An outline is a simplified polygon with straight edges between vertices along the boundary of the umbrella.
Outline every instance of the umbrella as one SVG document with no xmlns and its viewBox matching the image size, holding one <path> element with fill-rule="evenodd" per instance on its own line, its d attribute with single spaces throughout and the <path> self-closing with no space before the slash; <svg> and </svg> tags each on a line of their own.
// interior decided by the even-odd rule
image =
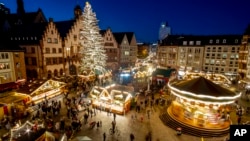
<svg viewBox="0 0 250 141">
<path fill-rule="evenodd" d="M 76 137 L 78 141 L 92 141 L 92 139 L 87 136 L 80 136 Z"/>
</svg>

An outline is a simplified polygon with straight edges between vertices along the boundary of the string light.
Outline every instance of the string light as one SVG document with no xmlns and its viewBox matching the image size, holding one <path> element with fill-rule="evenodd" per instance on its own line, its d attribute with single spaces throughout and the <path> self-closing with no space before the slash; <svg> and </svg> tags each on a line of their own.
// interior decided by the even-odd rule
<svg viewBox="0 0 250 141">
<path fill-rule="evenodd" d="M 168 83 L 168 87 L 174 91 L 179 92 L 177 93 L 181 93 L 185 95 L 194 97 L 201 98 L 201 99 L 206 98 L 214 100 L 234 100 L 240 97 L 241 96 L 241 92 L 238 92 L 240 93 L 234 96 L 228 97 L 218 97 L 210 96 L 199 94 L 200 95 L 189 92 L 181 90 L 178 89 L 170 85 L 172 84 Z"/>
<path fill-rule="evenodd" d="M 14 132 L 18 131 L 19 130 L 20 130 L 26 126 L 27 126 L 27 124 L 32 127 L 33 126 L 35 126 L 37 124 L 34 124 L 28 121 L 26 121 L 23 125 L 17 128 L 11 129 L 10 133 L 11 133 L 10 137 L 10 141 L 12 141 Z M 42 124 L 37 125 L 39 127 L 44 128 L 43 122 Z M 26 132 L 29 132 L 30 130 L 31 129 L 27 128 Z M 21 136 L 19 132 L 19 138 Z"/>
</svg>

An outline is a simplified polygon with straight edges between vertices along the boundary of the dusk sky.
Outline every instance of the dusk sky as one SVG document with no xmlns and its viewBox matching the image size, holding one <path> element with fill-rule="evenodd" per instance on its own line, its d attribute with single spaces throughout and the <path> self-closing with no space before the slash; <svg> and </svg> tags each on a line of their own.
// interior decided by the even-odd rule
<svg viewBox="0 0 250 141">
<path fill-rule="evenodd" d="M 106 30 L 109 26 L 113 32 L 125 32 L 130 31 L 135 33 L 138 42 L 155 42 L 158 38 L 158 34 L 161 23 L 167 21 L 172 30 L 172 34 L 214 35 L 231 34 L 242 34 L 250 22 L 250 0 L 87 0 L 91 4 L 93 10 L 96 14 L 99 21 L 99 27 Z M 77 3 L 83 8 L 85 5 L 86 0 L 24 0 L 24 7 L 26 12 L 32 12 L 37 11 L 39 7 L 42 9 L 47 19 L 51 17 L 56 21 L 68 20 L 73 18 L 73 10 Z M 16 0 L 0 0 L 0 2 L 4 3 L 6 7 L 10 8 L 11 13 L 16 13 L 17 6 L 16 4 Z"/>
</svg>

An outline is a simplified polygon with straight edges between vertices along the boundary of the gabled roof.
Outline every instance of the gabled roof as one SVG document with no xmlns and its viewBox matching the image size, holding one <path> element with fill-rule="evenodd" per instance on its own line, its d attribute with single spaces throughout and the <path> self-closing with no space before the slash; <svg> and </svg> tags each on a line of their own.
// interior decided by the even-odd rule
<svg viewBox="0 0 250 141">
<path fill-rule="evenodd" d="M 47 22 L 47 21 L 41 9 L 40 8 L 35 12 L 26 12 L 26 13 L 22 15 L 16 14 L 18 13 L 9 14 L 7 18 L 8 20 L 11 25 L 16 25 L 19 21 L 20 19 L 23 24 L 28 24 L 38 22 Z M 42 14 L 42 21 L 36 21 L 40 13 Z"/>
<path fill-rule="evenodd" d="M 74 24 L 75 22 L 75 20 L 69 20 L 67 21 L 63 21 L 53 22 L 56 24 L 56 28 L 57 28 L 59 32 L 61 37 L 64 38 L 65 38 Z"/>
<path fill-rule="evenodd" d="M 107 30 L 100 30 L 99 32 L 103 37 L 104 35 L 105 34 Z"/>
<path fill-rule="evenodd" d="M 14 42 L 17 42 L 21 44 L 38 44 L 44 34 L 46 28 L 48 24 L 47 21 L 45 24 L 45 22 L 43 23 L 38 23 L 24 24 L 12 26 L 9 32 L 10 39 L 11 37 Z M 19 39 L 20 37 L 20 41 Z"/>
<path fill-rule="evenodd" d="M 118 33 L 113 33 L 114 36 L 116 41 L 117 41 L 118 44 L 121 44 L 123 39 L 125 35 L 126 34 L 120 32 Z"/>
<path fill-rule="evenodd" d="M 129 44 L 130 44 L 132 40 L 134 33 L 132 32 L 113 32 L 113 34 L 118 44 L 121 44 L 124 37 L 126 34 Z"/>
</svg>

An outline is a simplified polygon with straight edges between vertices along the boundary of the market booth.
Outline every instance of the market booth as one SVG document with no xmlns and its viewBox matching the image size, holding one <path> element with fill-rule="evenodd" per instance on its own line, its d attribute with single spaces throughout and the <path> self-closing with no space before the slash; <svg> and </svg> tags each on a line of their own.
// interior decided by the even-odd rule
<svg viewBox="0 0 250 141">
<path fill-rule="evenodd" d="M 112 112 L 120 114 L 123 114 L 129 111 L 130 109 L 131 99 L 132 97 L 133 87 L 126 86 L 113 84 L 106 87 L 101 87 L 97 86 L 93 87 L 91 91 L 90 92 L 90 97 L 92 100 L 92 105 L 99 108 L 106 110 L 110 110 Z"/>
<path fill-rule="evenodd" d="M 230 124 L 230 119 L 227 119 L 226 116 L 231 110 L 229 104 L 234 103 L 236 99 L 240 97 L 241 93 L 235 90 L 234 91 L 225 87 L 216 84 L 203 76 L 199 76 L 191 79 L 178 80 L 169 82 L 168 85 L 171 91 L 171 94 L 175 96 L 175 99 L 167 110 L 168 113 L 175 119 L 180 122 L 196 127 L 208 129 L 222 129 L 229 128 Z"/>
<path fill-rule="evenodd" d="M 33 104 L 40 103 L 40 102 L 46 100 L 44 99 L 49 99 L 53 97 L 57 96 L 63 93 L 66 85 L 66 83 L 60 81 L 56 81 L 56 80 L 51 79 L 49 80 L 38 80 L 27 82 L 23 87 L 16 91 L 19 93 L 21 93 L 26 94 L 30 96 L 33 103 Z"/>
<path fill-rule="evenodd" d="M 15 92 L 10 92 L 12 93 L 8 93 L 8 96 L 1 97 L 0 100 L 0 109 L 1 107 L 0 114 L 0 118 L 2 119 L 4 115 L 12 115 L 18 117 L 22 117 L 23 114 L 26 108 L 26 105 L 31 102 L 31 97 L 28 95 Z"/>
</svg>

